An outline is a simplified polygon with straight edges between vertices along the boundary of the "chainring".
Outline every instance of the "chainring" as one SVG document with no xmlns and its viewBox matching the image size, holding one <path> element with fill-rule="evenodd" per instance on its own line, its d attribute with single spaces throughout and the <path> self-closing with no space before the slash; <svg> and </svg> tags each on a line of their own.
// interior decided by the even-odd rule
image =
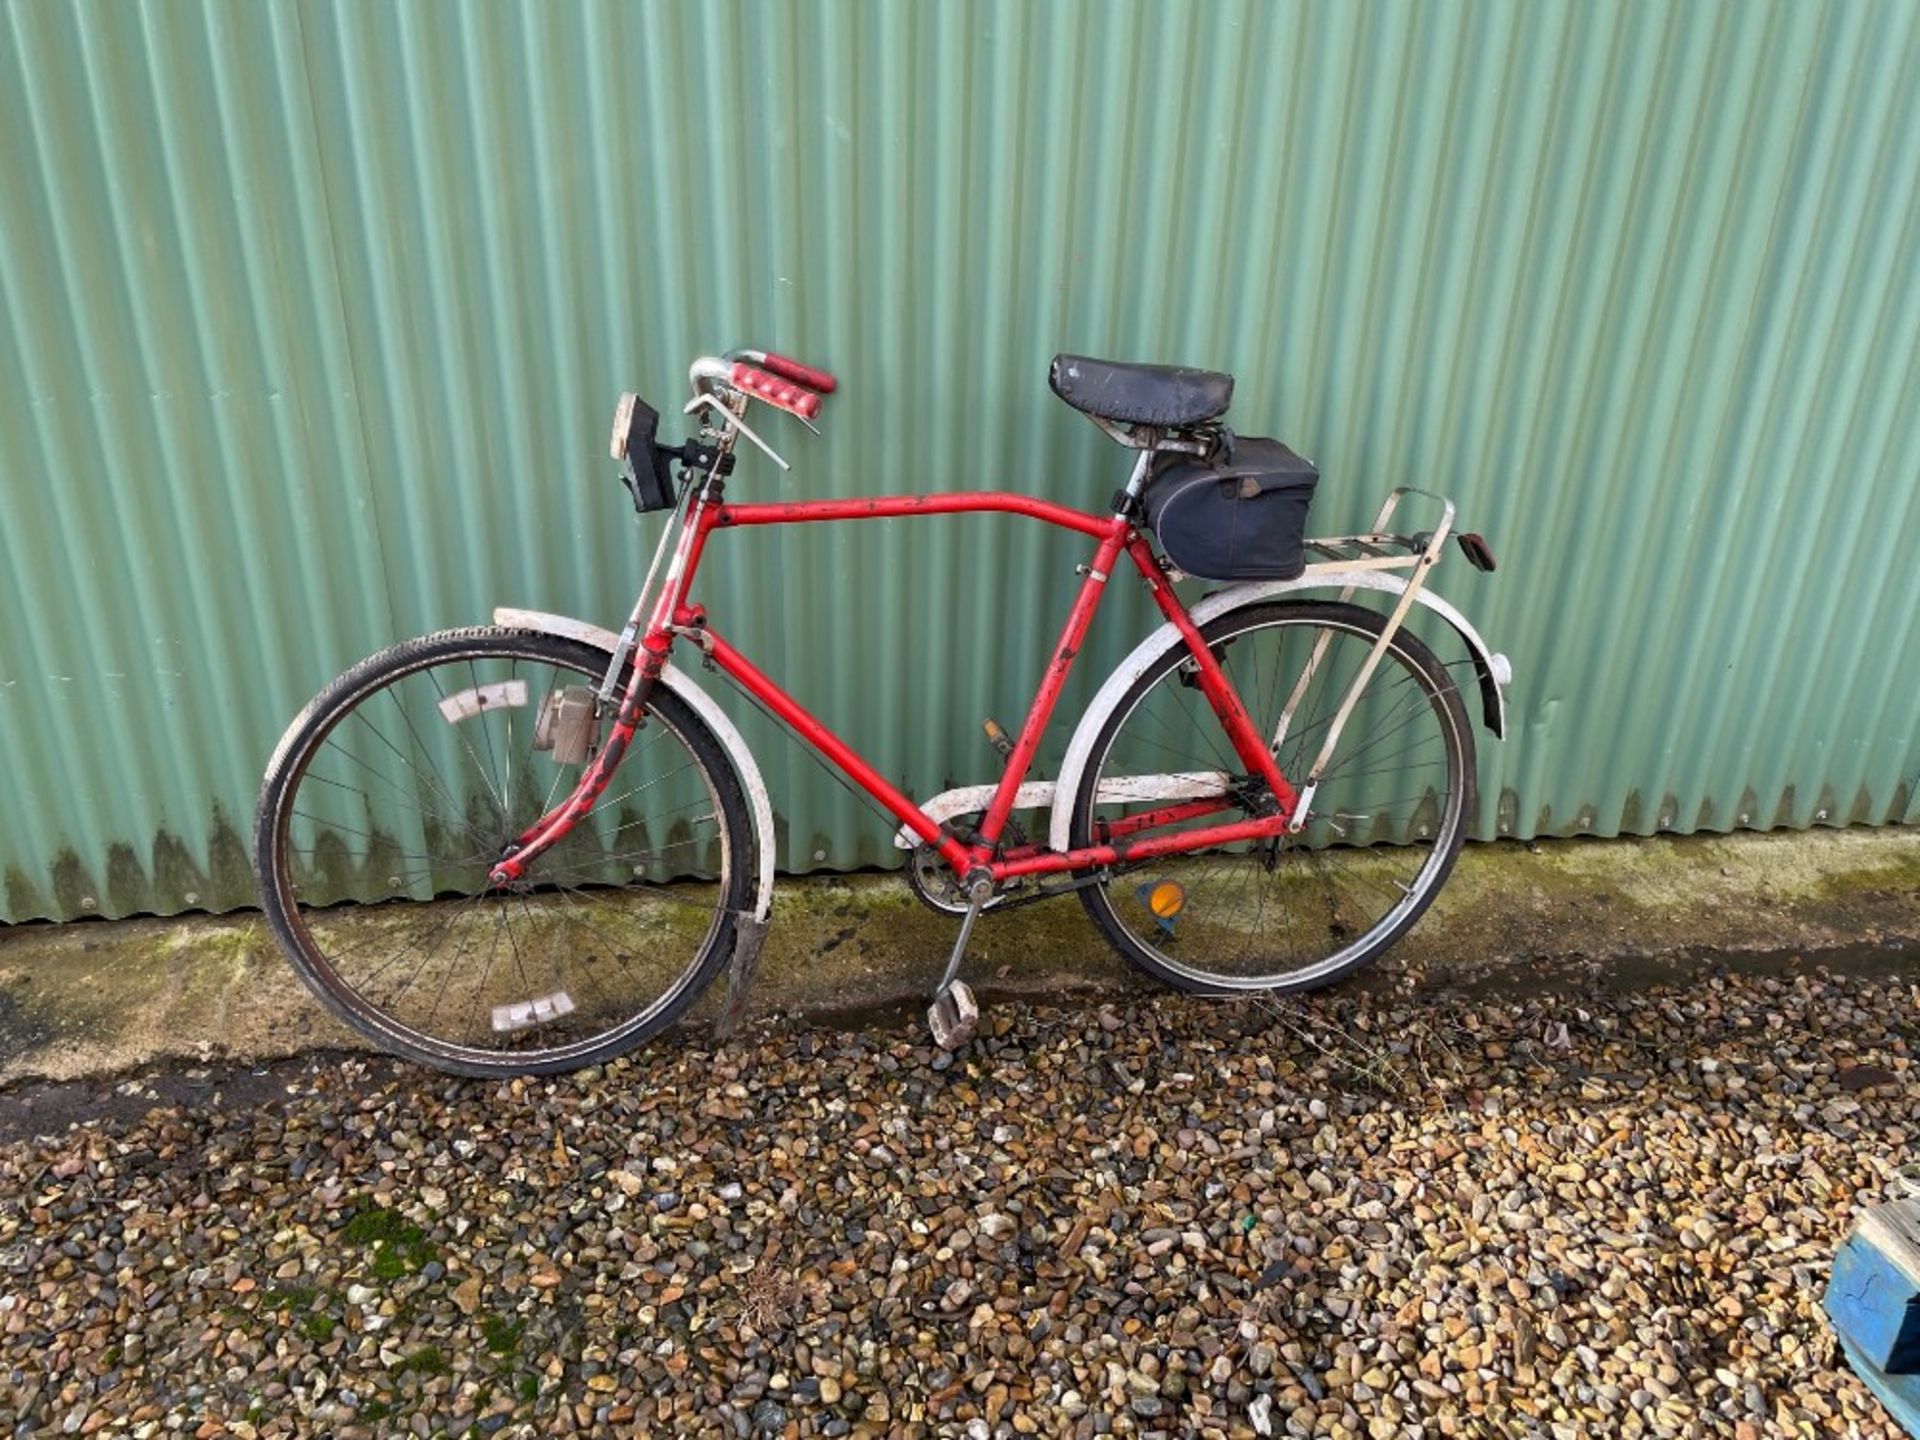
<svg viewBox="0 0 1920 1440">
<path fill-rule="evenodd" d="M 910 889 L 921 902 L 938 913 L 957 916 L 964 915 L 969 907 L 961 882 L 933 845 L 923 841 L 910 851 L 905 873 Z M 981 817 L 978 813 L 955 817 L 941 826 L 942 834 L 954 837 L 972 835 Z M 1015 821 L 1009 819 L 1004 838 L 1008 844 L 1021 845 L 1027 843 L 1025 832 Z M 1011 897 L 1002 894 L 984 907 L 982 913 L 990 911 Z"/>
<path fill-rule="evenodd" d="M 951 915 L 963 915 L 968 907 L 959 879 L 932 845 L 922 841 L 909 854 L 905 877 L 915 897 L 935 912 Z"/>
</svg>

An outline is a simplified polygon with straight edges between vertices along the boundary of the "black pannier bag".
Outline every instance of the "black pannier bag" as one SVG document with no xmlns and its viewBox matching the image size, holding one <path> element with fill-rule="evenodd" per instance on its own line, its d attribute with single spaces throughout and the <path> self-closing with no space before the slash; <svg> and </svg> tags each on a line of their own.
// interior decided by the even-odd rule
<svg viewBox="0 0 1920 1440">
<path fill-rule="evenodd" d="M 1275 439 L 1234 436 L 1227 459 L 1211 462 L 1182 456 L 1152 475 L 1144 494 L 1147 521 L 1170 563 L 1193 577 L 1224 581 L 1292 579 L 1304 572 L 1305 523 L 1319 474 L 1313 464 Z"/>
</svg>

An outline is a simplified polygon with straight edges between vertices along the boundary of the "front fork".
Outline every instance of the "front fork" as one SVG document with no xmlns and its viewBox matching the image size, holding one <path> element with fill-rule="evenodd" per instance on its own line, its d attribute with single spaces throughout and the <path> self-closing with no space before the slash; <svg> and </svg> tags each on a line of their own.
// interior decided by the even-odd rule
<svg viewBox="0 0 1920 1440">
<path fill-rule="evenodd" d="M 641 725 L 651 693 L 664 669 L 672 637 L 663 635 L 656 650 L 651 634 L 633 666 L 633 678 L 604 744 L 567 798 L 554 810 L 543 816 L 508 845 L 489 873 L 489 883 L 496 888 L 505 888 L 520 880 L 535 860 L 553 845 L 559 842 L 600 800 Z"/>
<path fill-rule="evenodd" d="M 696 497 L 681 519 L 678 531 L 670 524 L 664 531 L 642 590 L 599 692 L 603 704 L 610 699 L 631 652 L 631 679 L 604 744 L 567 798 L 510 842 L 489 871 L 489 884 L 500 889 L 519 882 L 536 859 L 560 840 L 598 803 L 643 722 L 647 705 L 671 653 L 673 634 L 671 623 L 699 561 L 710 525 L 707 516 L 718 498 L 708 493 L 717 484 L 713 473 L 689 493 Z M 632 637 L 639 632 L 658 568 L 670 542 L 673 556 L 637 648 Z"/>
</svg>

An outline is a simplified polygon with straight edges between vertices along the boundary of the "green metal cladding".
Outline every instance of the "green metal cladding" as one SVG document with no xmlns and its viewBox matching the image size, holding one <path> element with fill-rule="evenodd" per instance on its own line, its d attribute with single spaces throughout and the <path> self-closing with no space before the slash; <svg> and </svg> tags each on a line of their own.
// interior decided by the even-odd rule
<svg viewBox="0 0 1920 1440">
<path fill-rule="evenodd" d="M 1237 373 L 1236 426 L 1285 438 L 1322 466 L 1317 529 L 1357 526 L 1394 482 L 1447 491 L 1500 555 L 1496 576 L 1443 565 L 1437 583 L 1514 662 L 1510 740 L 1482 739 L 1480 836 L 1601 835 L 1909 819 L 1920 706 L 1920 4 L 1890 3 L 1322 3 L 76 4 L 23 0 L 0 9 L 0 639 L 0 858 L 7 920 L 247 904 L 246 833 L 258 777 L 287 720 L 332 675 L 388 641 L 520 604 L 620 623 L 657 532 L 632 516 L 603 452 L 608 412 L 623 387 L 675 408 L 693 354 L 753 343 L 826 364 L 843 378 L 818 440 L 768 414 L 794 472 L 745 458 L 734 491 L 747 499 L 992 486 L 1101 506 L 1125 459 L 1044 387 L 1055 349 L 1205 364 Z M 703 594 L 718 623 L 892 775 L 921 793 L 996 773 L 980 717 L 1017 723 L 1074 586 L 1080 543 L 1010 518 L 721 535 Z M 720 685 L 764 760 L 793 870 L 890 862 L 888 830 Z M 1116 590 L 1063 715 L 1144 630 L 1149 610 L 1133 585 Z"/>
</svg>

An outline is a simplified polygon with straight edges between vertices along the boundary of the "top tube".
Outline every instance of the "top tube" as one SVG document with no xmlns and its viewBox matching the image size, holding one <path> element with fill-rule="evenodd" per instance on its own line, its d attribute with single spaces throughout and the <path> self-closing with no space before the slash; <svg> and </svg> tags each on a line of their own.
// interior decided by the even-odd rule
<svg viewBox="0 0 1920 1440">
<path fill-rule="evenodd" d="M 720 526 L 769 525 L 966 513 L 1007 513 L 1025 516 L 1097 538 L 1107 537 L 1119 521 L 1017 493 L 991 491 L 882 496 L 818 501 L 723 504 L 716 513 L 715 523 Z"/>
</svg>

